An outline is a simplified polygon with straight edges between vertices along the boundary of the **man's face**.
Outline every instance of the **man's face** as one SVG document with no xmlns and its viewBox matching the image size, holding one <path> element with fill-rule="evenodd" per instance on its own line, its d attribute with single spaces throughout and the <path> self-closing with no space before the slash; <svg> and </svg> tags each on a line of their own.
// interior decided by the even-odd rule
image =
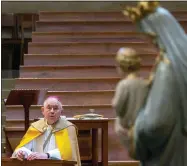
<svg viewBox="0 0 187 166">
<path fill-rule="evenodd" d="M 62 108 L 59 101 L 55 98 L 51 98 L 47 99 L 44 103 L 44 106 L 42 108 L 42 113 L 44 116 L 44 117 L 47 121 L 49 125 L 50 125 L 56 122 L 59 118 L 61 114 L 62 110 Z"/>
</svg>

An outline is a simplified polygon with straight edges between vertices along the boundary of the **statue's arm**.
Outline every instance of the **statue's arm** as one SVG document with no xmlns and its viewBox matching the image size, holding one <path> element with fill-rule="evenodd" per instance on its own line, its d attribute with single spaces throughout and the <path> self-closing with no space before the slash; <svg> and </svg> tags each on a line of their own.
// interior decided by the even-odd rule
<svg viewBox="0 0 187 166">
<path fill-rule="evenodd" d="M 121 81 L 117 84 L 116 89 L 114 96 L 112 100 L 112 107 L 115 109 L 117 117 L 123 117 L 125 113 L 125 105 L 127 104 L 126 101 L 127 103 L 128 93 L 128 86 L 125 82 L 125 80 L 124 80 L 122 81 Z"/>
</svg>

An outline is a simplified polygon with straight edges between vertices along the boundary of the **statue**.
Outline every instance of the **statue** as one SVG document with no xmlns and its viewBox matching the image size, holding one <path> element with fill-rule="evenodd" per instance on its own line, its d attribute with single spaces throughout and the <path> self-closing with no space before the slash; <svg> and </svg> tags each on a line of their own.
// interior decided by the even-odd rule
<svg viewBox="0 0 187 166">
<path fill-rule="evenodd" d="M 187 35 L 183 29 L 169 11 L 160 6 L 158 2 L 150 1 L 140 1 L 137 6 L 132 8 L 128 7 L 122 12 L 128 16 L 136 23 L 139 30 L 147 34 L 151 34 L 155 36 L 155 43 L 161 51 L 154 69 L 151 74 L 152 83 L 147 97 L 145 102 L 142 106 L 133 126 L 128 132 L 128 136 L 131 138 L 132 146 L 132 157 L 135 159 L 140 160 L 142 166 L 187 166 L 187 88 Z"/>
<path fill-rule="evenodd" d="M 122 137 L 124 136 L 123 129 L 125 128 L 129 130 L 131 129 L 133 125 L 141 107 L 144 103 L 148 93 L 149 87 L 149 82 L 139 76 L 139 71 L 141 67 L 141 59 L 140 57 L 134 49 L 130 48 L 120 48 L 116 56 L 116 65 L 118 73 L 120 74 L 122 78 L 117 85 L 115 94 L 112 103 L 113 108 L 116 110 L 116 115 L 117 115 L 115 123 L 115 130 L 121 140 L 122 143 L 130 150 L 128 137 Z"/>
</svg>

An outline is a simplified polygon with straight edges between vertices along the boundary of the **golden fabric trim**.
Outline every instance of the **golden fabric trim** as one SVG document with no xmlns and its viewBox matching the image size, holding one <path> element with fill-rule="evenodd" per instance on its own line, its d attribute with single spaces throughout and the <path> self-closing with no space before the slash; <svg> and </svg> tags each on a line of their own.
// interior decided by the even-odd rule
<svg viewBox="0 0 187 166">
<path fill-rule="evenodd" d="M 53 132 L 55 136 L 57 146 L 60 151 L 62 158 L 62 159 L 67 160 L 71 160 L 72 158 L 72 149 L 70 141 L 70 136 L 69 138 L 67 127 L 71 126 L 75 126 L 72 123 L 66 120 L 61 118 L 55 126 L 53 130 Z M 28 130 L 22 139 L 20 143 L 16 148 L 17 149 L 22 147 L 45 132 L 45 129 L 46 131 L 48 125 L 46 124 L 44 119 L 42 119 L 36 122 L 32 123 Z"/>
<path fill-rule="evenodd" d="M 57 146 L 60 151 L 61 156 L 63 160 L 72 160 L 72 149 L 69 136 L 68 134 L 68 130 L 66 129 L 59 131 L 55 133 L 55 137 Z"/>
<path fill-rule="evenodd" d="M 15 150 L 19 148 L 20 148 L 34 139 L 42 134 L 43 133 L 39 131 L 31 126 L 31 128 L 30 126 L 26 133 L 23 137 L 20 143 L 16 148 Z"/>
</svg>

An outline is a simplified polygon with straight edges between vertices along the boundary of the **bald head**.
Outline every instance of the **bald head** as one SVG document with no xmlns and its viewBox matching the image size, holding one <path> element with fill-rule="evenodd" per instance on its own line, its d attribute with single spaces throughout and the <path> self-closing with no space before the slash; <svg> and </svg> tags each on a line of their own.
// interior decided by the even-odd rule
<svg viewBox="0 0 187 166">
<path fill-rule="evenodd" d="M 56 122 L 57 122 L 60 117 L 62 113 L 62 104 L 57 97 L 48 97 L 44 102 L 43 107 L 41 109 L 45 119 L 46 119 L 48 124 L 50 124 L 50 125 L 55 123 Z"/>
<path fill-rule="evenodd" d="M 139 70 L 140 66 L 141 59 L 140 58 L 135 50 L 131 48 L 124 48 L 124 47 L 119 49 L 116 55 L 116 61 L 119 65 L 119 66 L 123 72 L 134 72 L 138 70 Z"/>
<path fill-rule="evenodd" d="M 51 96 L 46 99 L 45 100 L 43 104 L 44 108 L 45 107 L 50 103 L 52 103 L 59 106 L 59 109 L 60 107 L 62 111 L 62 104 L 58 98 L 59 97 L 53 96 Z"/>
<path fill-rule="evenodd" d="M 122 59 L 130 57 L 134 57 L 137 56 L 137 53 L 134 49 L 130 48 L 125 48 L 123 47 L 119 49 L 117 53 L 117 58 Z"/>
</svg>

